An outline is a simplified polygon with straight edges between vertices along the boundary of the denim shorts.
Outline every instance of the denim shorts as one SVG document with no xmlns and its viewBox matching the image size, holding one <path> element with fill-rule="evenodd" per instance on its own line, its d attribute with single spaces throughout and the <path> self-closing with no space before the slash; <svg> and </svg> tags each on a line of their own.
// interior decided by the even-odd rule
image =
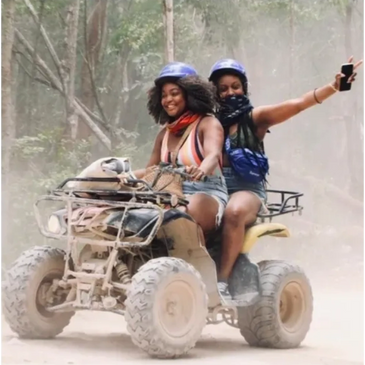
<svg viewBox="0 0 365 365">
<path fill-rule="evenodd" d="M 216 220 L 216 226 L 219 227 L 223 216 L 224 210 L 227 205 L 228 201 L 228 195 L 227 188 L 225 180 L 223 176 L 208 176 L 206 181 L 187 181 L 183 182 L 183 194 L 188 197 L 189 195 L 193 195 L 199 193 L 208 195 L 212 197 L 217 201 L 219 206 L 217 215 Z"/>
<path fill-rule="evenodd" d="M 267 196 L 264 183 L 250 183 L 246 181 L 241 177 L 230 167 L 223 167 L 223 174 L 225 178 L 228 192 L 229 196 L 237 192 L 242 191 L 246 191 L 250 192 L 259 198 L 262 204 L 261 208 L 259 212 L 260 213 L 267 211 L 266 204 L 267 200 Z"/>
</svg>

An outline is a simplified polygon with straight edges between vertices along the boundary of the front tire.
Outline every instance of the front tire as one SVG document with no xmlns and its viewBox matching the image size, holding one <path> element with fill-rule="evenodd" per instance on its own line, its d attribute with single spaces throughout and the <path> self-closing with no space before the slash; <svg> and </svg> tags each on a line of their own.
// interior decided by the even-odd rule
<svg viewBox="0 0 365 365">
<path fill-rule="evenodd" d="M 261 272 L 262 295 L 259 301 L 255 305 L 244 308 L 238 308 L 238 322 L 241 333 L 249 345 L 259 347 L 286 349 L 298 347 L 304 339 L 309 330 L 312 319 L 313 307 L 313 299 L 311 286 L 309 281 L 302 269 L 298 266 L 282 261 L 271 260 L 273 261 L 263 261 L 258 264 Z"/>
<path fill-rule="evenodd" d="M 205 286 L 200 275 L 193 266 L 181 259 L 165 257 L 151 260 L 140 268 L 138 272 L 133 276 L 131 285 L 127 294 L 125 319 L 127 323 L 127 328 L 131 336 L 133 343 L 153 357 L 164 358 L 175 358 L 185 354 L 196 344 L 206 323 L 206 317 L 208 313 L 208 299 Z"/>
<path fill-rule="evenodd" d="M 68 324 L 75 312 L 57 313 L 51 313 L 46 310 L 41 298 L 43 293 L 52 283 L 53 279 L 61 279 L 64 272 L 65 262 L 64 260 L 65 252 L 59 249 L 47 246 L 37 246 L 22 253 L 5 274 L 5 280 L 3 283 L 3 312 L 6 321 L 12 330 L 22 338 L 39 339 L 46 339 L 54 337 L 63 331 Z"/>
</svg>

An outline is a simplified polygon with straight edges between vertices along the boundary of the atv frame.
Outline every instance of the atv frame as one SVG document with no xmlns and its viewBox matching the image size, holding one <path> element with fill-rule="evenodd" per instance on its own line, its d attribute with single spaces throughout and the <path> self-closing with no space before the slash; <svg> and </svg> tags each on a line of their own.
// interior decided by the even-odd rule
<svg viewBox="0 0 365 365">
<path fill-rule="evenodd" d="M 279 202 L 267 204 L 268 214 L 258 216 L 258 222 L 247 229 L 240 255 L 236 263 L 229 283 L 231 291 L 243 296 L 241 301 L 223 302 L 217 288 L 217 270 L 220 254 L 220 238 L 219 234 L 205 246 L 200 242 L 199 227 L 189 215 L 174 207 L 187 205 L 189 201 L 165 192 L 156 192 L 143 180 L 132 180 L 130 184 L 143 183 L 148 188 L 144 191 L 88 190 L 66 189 L 68 181 L 97 181 L 116 182 L 116 178 L 75 178 L 66 180 L 47 195 L 39 198 L 35 204 L 35 215 L 41 234 L 49 238 L 67 241 L 65 251 L 48 246 L 38 247 L 25 252 L 7 272 L 4 290 L 4 314 L 11 328 L 22 337 L 39 338 L 53 337 L 62 331 L 77 310 L 109 311 L 125 316 L 133 342 L 152 356 L 170 358 L 184 355 L 195 345 L 205 324 L 217 324 L 224 322 L 239 329 L 248 343 L 254 346 L 285 348 L 298 347 L 308 331 L 312 316 L 312 291 L 308 280 L 300 267 L 281 261 L 263 261 L 257 265 L 249 261 L 248 254 L 258 239 L 264 236 L 289 237 L 289 231 L 285 225 L 271 222 L 274 217 L 303 211 L 298 199 L 304 194 L 288 191 L 270 190 L 266 192 L 281 197 Z M 180 312 L 188 308 L 189 323 L 171 324 L 167 318 L 165 325 L 157 326 L 156 318 L 176 315 L 176 305 Z M 51 215 L 46 223 L 40 206 L 51 202 L 61 203 L 66 208 Z M 27 260 L 31 263 L 25 273 L 21 268 Z M 187 298 L 179 308 L 179 301 L 183 296 Z M 163 305 L 167 315 L 158 312 Z M 263 305 L 268 307 L 267 313 L 262 314 Z M 266 332 L 261 329 L 264 324 L 269 327 Z M 266 292 L 270 284 L 272 293 Z"/>
</svg>

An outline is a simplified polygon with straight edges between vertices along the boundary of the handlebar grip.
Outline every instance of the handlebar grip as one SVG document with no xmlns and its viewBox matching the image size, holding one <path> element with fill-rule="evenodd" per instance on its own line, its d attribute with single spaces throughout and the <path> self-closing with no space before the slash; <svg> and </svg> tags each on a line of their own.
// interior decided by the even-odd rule
<svg viewBox="0 0 365 365">
<path fill-rule="evenodd" d="M 185 173 L 181 174 L 181 175 L 189 181 L 193 180 L 192 179 L 191 175 Z M 208 180 L 208 176 L 207 175 L 203 175 L 198 181 L 206 182 Z"/>
<path fill-rule="evenodd" d="M 191 176 L 191 175 L 184 173 L 183 174 L 179 174 L 188 181 L 192 181 L 193 180 Z M 200 181 L 205 182 L 208 180 L 208 176 L 207 175 L 203 175 L 199 180 L 196 181 Z"/>
</svg>

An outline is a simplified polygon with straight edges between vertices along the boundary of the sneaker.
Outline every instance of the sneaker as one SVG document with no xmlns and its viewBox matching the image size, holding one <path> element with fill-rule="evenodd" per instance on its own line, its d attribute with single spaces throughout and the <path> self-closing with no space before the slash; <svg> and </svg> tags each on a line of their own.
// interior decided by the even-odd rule
<svg viewBox="0 0 365 365">
<path fill-rule="evenodd" d="M 222 300 L 225 304 L 228 304 L 232 299 L 232 298 L 228 289 L 228 284 L 225 282 L 218 282 L 218 290 Z"/>
</svg>

